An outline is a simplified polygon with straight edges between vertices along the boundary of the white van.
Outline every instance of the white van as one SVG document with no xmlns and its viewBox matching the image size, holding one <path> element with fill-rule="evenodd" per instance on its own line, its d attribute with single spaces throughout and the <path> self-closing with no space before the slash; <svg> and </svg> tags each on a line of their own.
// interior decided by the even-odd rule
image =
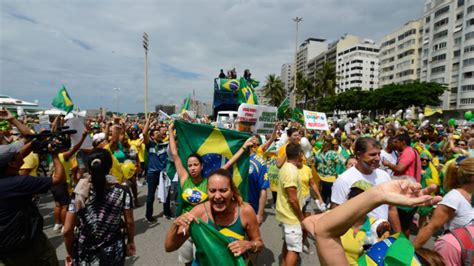
<svg viewBox="0 0 474 266">
<path fill-rule="evenodd" d="M 237 119 L 237 111 L 219 111 L 217 115 L 216 122 L 216 123 L 218 127 L 234 129 L 234 125 Z"/>
</svg>

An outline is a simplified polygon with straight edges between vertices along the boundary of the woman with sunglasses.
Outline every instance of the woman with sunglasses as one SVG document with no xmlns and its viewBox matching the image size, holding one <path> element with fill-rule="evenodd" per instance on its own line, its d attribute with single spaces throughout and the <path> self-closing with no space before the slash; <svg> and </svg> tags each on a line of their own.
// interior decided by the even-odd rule
<svg viewBox="0 0 474 266">
<path fill-rule="evenodd" d="M 474 221 L 474 212 L 472 196 L 474 192 L 474 158 L 459 157 L 456 161 L 452 162 L 448 167 L 447 173 L 444 181 L 444 185 L 449 192 L 445 195 L 443 199 L 438 205 L 433 214 L 431 221 L 424 227 L 420 230 L 414 242 L 415 248 L 421 248 L 433 234 L 444 226 L 444 230 L 451 230 L 468 225 Z"/>
</svg>

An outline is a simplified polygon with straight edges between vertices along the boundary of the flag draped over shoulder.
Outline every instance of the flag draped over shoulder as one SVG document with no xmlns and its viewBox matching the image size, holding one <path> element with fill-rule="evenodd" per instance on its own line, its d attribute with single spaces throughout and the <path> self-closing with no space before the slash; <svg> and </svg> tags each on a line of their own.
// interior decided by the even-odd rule
<svg viewBox="0 0 474 266">
<path fill-rule="evenodd" d="M 215 79 L 215 85 L 219 90 L 229 92 L 236 92 L 238 91 L 240 87 L 240 83 L 239 80 L 235 79 L 230 79 L 219 78 Z"/>
<path fill-rule="evenodd" d="M 230 242 L 230 240 L 211 226 L 199 219 L 199 223 L 192 222 L 190 226 L 190 235 L 196 247 L 196 258 L 198 258 L 200 265 L 215 266 L 246 266 L 245 262 L 242 256 L 235 257 L 228 248 L 227 246 Z"/>
<path fill-rule="evenodd" d="M 285 98 L 281 103 L 278 108 L 278 116 L 279 118 L 283 118 L 287 112 L 289 108 L 289 102 L 288 98 Z"/>
<path fill-rule="evenodd" d="M 53 98 L 52 105 L 57 108 L 65 111 L 68 113 L 72 111 L 74 107 L 73 103 L 64 85 L 63 84 L 61 88 L 58 92 L 57 95 Z"/>
<path fill-rule="evenodd" d="M 427 117 L 432 115 L 436 113 L 442 114 L 443 112 L 442 108 L 433 108 L 429 106 L 426 106 L 424 110 L 424 116 Z"/>
<path fill-rule="evenodd" d="M 240 78 L 240 87 L 238 96 L 238 100 L 239 104 L 245 103 L 250 104 L 258 104 L 258 98 L 255 92 L 254 87 L 252 84 L 257 85 L 260 83 L 258 81 L 250 80 L 250 82 L 249 83 L 246 79 L 242 78 Z"/>
<path fill-rule="evenodd" d="M 196 153 L 203 157 L 203 171 L 202 175 L 207 178 L 212 171 L 220 168 L 242 147 L 245 142 L 251 135 L 247 133 L 213 127 L 209 125 L 197 124 L 176 120 L 175 125 L 178 141 L 178 148 L 180 157 L 184 165 L 186 165 L 187 159 L 192 153 Z M 233 174 L 233 180 L 236 186 L 239 190 L 244 200 L 247 200 L 248 188 L 249 152 L 245 152 L 233 166 L 230 170 Z"/>
<path fill-rule="evenodd" d="M 189 110 L 190 106 L 190 96 L 188 96 L 185 100 L 182 107 L 181 112 L 181 113 L 185 113 L 184 112 Z"/>
</svg>

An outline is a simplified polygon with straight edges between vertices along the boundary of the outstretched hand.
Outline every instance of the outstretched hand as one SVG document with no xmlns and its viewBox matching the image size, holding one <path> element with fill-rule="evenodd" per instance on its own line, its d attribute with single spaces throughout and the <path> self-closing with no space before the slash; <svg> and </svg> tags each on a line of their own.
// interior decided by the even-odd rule
<svg viewBox="0 0 474 266">
<path fill-rule="evenodd" d="M 0 120 L 5 120 L 10 121 L 14 118 L 13 116 L 8 109 L 4 108 L 3 108 L 1 109 L 0 110 Z"/>
<path fill-rule="evenodd" d="M 373 188 L 379 190 L 383 198 L 384 203 L 392 205 L 413 206 L 428 206 L 436 204 L 442 200 L 442 196 L 433 196 L 430 194 L 436 191 L 436 185 L 433 184 L 423 189 L 422 189 L 420 184 L 406 179 L 404 180 L 395 180 L 381 184 Z"/>
</svg>

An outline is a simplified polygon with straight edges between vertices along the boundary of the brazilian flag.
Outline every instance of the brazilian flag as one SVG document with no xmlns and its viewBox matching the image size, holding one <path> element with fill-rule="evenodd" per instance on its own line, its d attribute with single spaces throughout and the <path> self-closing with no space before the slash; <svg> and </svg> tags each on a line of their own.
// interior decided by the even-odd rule
<svg viewBox="0 0 474 266">
<path fill-rule="evenodd" d="M 53 98 L 52 105 L 57 108 L 65 111 L 68 113 L 72 111 L 74 107 L 73 103 L 64 85 L 62 85 L 62 88 L 58 91 L 57 95 Z"/>
<path fill-rule="evenodd" d="M 247 80 L 242 77 L 240 80 L 240 87 L 238 96 L 238 100 L 239 104 L 245 103 L 248 104 L 254 104 L 258 105 L 258 98 L 251 84 L 248 83 Z"/>
<path fill-rule="evenodd" d="M 278 117 L 280 118 L 284 118 L 285 116 L 285 115 L 289 109 L 289 101 L 288 97 L 281 102 L 278 108 Z"/>
<path fill-rule="evenodd" d="M 295 107 L 292 112 L 292 119 L 297 122 L 298 122 L 303 125 L 304 125 L 304 116 L 303 112 L 300 108 L 296 107 Z"/>
<path fill-rule="evenodd" d="M 216 79 L 215 80 L 215 85 L 219 90 L 228 92 L 232 92 L 236 93 L 239 89 L 240 88 L 240 84 L 239 80 L 235 79 L 228 79 L 218 78 Z"/>
<path fill-rule="evenodd" d="M 199 223 L 192 222 L 190 226 L 190 235 L 196 247 L 196 257 L 199 261 L 199 265 L 216 266 L 231 265 L 238 266 L 245 266 L 246 264 L 242 256 L 235 257 L 227 247 L 231 241 L 228 238 L 211 226 L 199 219 Z"/>
<path fill-rule="evenodd" d="M 181 113 L 183 113 L 189 110 L 190 108 L 190 96 L 188 96 L 185 100 L 181 109 Z"/>
<path fill-rule="evenodd" d="M 178 148 L 180 157 L 184 165 L 186 165 L 187 159 L 192 153 L 196 153 L 203 157 L 203 176 L 206 177 L 213 171 L 220 168 L 242 147 L 245 142 L 251 135 L 247 133 L 214 127 L 209 125 L 191 123 L 179 120 L 174 122 L 178 140 Z M 247 201 L 248 187 L 248 181 L 247 177 L 249 169 L 249 153 L 245 152 L 233 166 L 231 170 L 233 176 L 233 180 L 236 186 L 239 190 L 243 199 Z"/>
</svg>

